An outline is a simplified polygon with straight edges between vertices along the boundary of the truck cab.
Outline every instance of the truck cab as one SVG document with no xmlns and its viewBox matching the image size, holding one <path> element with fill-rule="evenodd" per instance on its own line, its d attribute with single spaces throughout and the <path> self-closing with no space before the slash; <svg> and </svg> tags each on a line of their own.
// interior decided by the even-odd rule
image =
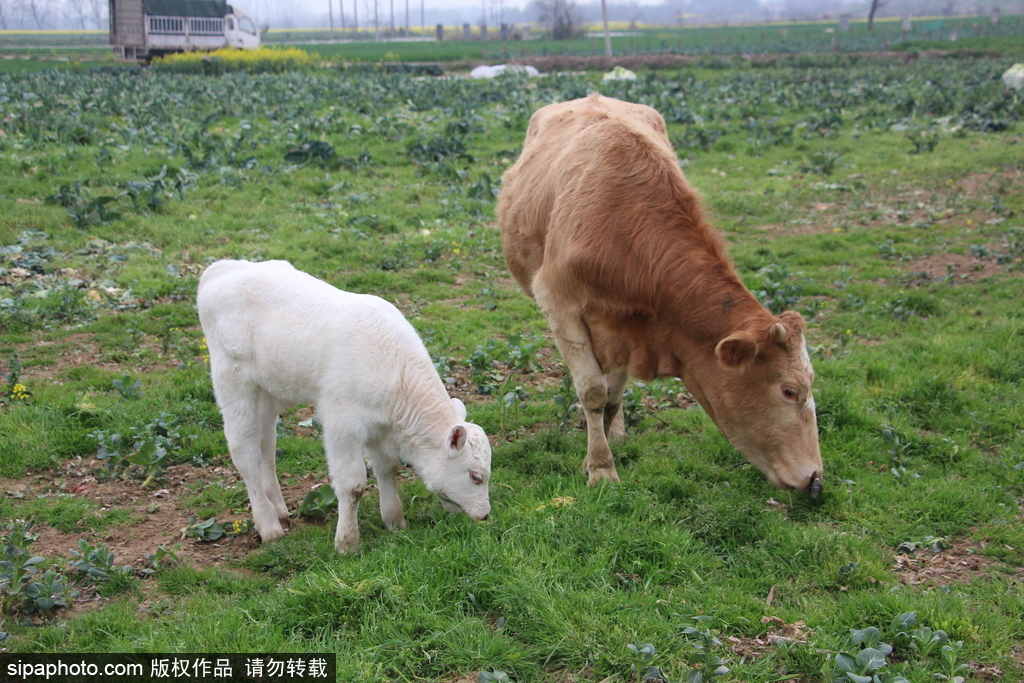
<svg viewBox="0 0 1024 683">
<path fill-rule="evenodd" d="M 258 30 L 253 20 L 243 12 L 236 8 L 230 7 L 234 11 L 224 16 L 225 26 L 225 34 L 227 46 L 239 49 L 256 49 L 260 47 L 260 38 Z"/>
</svg>

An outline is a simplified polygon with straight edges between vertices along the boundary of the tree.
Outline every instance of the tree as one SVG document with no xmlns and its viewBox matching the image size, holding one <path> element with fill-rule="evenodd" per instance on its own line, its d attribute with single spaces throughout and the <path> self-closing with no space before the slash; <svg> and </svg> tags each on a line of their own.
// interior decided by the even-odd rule
<svg viewBox="0 0 1024 683">
<path fill-rule="evenodd" d="M 82 30 L 86 29 L 86 21 L 88 16 L 85 0 L 66 0 L 65 4 L 68 19 L 78 26 L 76 27 Z"/>
<path fill-rule="evenodd" d="M 878 9 L 884 4 L 883 0 L 871 0 L 871 4 L 869 9 L 867 25 L 868 30 L 873 30 L 873 24 L 875 15 Z"/>
<path fill-rule="evenodd" d="M 36 30 L 42 30 L 50 12 L 52 0 L 26 0 L 25 6 L 28 14 L 32 19 L 36 26 Z"/>
<path fill-rule="evenodd" d="M 90 18 L 94 23 L 98 31 L 109 27 L 107 13 L 109 8 L 108 4 L 108 0 L 85 0 L 86 7 L 88 8 L 88 13 Z"/>
<path fill-rule="evenodd" d="M 538 22 L 550 28 L 553 40 L 562 40 L 574 38 L 582 22 L 579 9 L 574 0 L 534 0 L 533 5 L 539 12 Z"/>
</svg>

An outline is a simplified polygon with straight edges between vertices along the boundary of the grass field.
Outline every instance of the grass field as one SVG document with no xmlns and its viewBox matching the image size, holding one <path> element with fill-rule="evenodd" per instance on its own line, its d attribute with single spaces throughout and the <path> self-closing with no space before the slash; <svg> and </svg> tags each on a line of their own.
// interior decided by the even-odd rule
<svg viewBox="0 0 1024 683">
<path fill-rule="evenodd" d="M 1002 87 L 1007 58 L 856 65 L 844 68 L 697 69 L 643 73 L 637 81 L 601 84 L 597 73 L 479 82 L 332 71 L 208 77 L 116 69 L 0 74 L 0 518 L 8 558 L 0 582 L 4 645 L 10 652 L 337 652 L 339 681 L 469 681 L 500 670 L 518 682 L 691 680 L 724 664 L 723 681 L 1024 681 L 1024 510 L 1024 361 L 1021 95 Z M 655 106 L 665 117 L 677 152 L 749 288 L 771 309 L 794 308 L 807 317 L 827 489 L 819 501 L 774 488 L 733 449 L 676 380 L 633 384 L 626 397 L 629 439 L 615 448 L 622 484 L 588 487 L 580 468 L 587 442 L 545 320 L 506 272 L 492 210 L 503 170 L 516 158 L 529 116 L 538 106 L 595 91 Z M 374 293 L 396 303 L 421 334 L 443 378 L 493 440 L 492 517 L 484 524 L 446 513 L 410 471 L 401 478 L 409 530 L 384 531 L 372 489 L 360 507 L 361 549 L 347 558 L 334 553 L 332 514 L 297 517 L 285 539 L 260 547 L 250 529 L 245 490 L 229 463 L 194 306 L 196 279 L 208 262 L 222 258 L 283 259 L 346 290 Z M 278 466 L 292 510 L 327 476 L 316 423 L 305 406 L 281 417 Z"/>
</svg>

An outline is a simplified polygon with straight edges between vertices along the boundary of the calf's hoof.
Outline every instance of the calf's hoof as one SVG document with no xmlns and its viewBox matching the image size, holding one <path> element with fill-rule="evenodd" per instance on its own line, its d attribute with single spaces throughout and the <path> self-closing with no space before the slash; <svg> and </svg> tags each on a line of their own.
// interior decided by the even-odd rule
<svg viewBox="0 0 1024 683">
<path fill-rule="evenodd" d="M 335 547 L 338 553 L 344 555 L 352 553 L 357 550 L 359 543 L 359 537 L 358 534 L 354 536 L 338 537 L 335 541 Z"/>
<path fill-rule="evenodd" d="M 262 529 L 257 526 L 257 533 L 261 543 L 267 543 L 272 542 L 284 536 L 285 534 L 284 528 L 279 524 Z"/>
</svg>

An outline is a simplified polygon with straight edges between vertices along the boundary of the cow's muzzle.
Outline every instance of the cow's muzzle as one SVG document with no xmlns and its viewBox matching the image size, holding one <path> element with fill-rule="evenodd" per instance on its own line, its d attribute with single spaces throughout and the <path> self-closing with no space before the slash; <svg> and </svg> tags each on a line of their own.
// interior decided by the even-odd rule
<svg viewBox="0 0 1024 683">
<path fill-rule="evenodd" d="M 818 498 L 822 491 L 823 487 L 821 478 L 818 474 L 814 474 L 811 478 L 810 482 L 806 490 L 809 492 L 810 496 L 814 499 Z"/>
</svg>

